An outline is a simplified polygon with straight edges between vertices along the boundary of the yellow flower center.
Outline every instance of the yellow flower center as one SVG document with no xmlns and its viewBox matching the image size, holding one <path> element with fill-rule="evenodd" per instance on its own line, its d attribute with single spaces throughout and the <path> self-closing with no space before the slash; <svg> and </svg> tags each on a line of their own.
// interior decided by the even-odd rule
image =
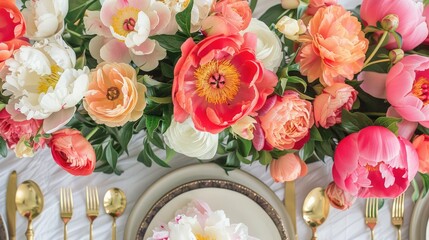
<svg viewBox="0 0 429 240">
<path fill-rule="evenodd" d="M 115 15 L 112 18 L 112 26 L 116 34 L 126 37 L 129 32 L 133 31 L 136 24 L 136 20 L 138 17 L 139 10 L 137 8 L 131 7 L 126 7 L 117 11 Z"/>
<path fill-rule="evenodd" d="M 197 240 L 216 240 L 216 239 L 209 236 L 197 234 L 195 236 Z"/>
<path fill-rule="evenodd" d="M 49 75 L 42 76 L 40 79 L 38 88 L 37 89 L 39 94 L 44 93 L 46 93 L 49 89 L 50 87 L 55 88 L 56 85 L 59 79 L 61 74 L 63 71 L 63 69 L 57 65 L 52 65 L 51 68 L 51 74 Z"/>
<path fill-rule="evenodd" d="M 420 77 L 415 81 L 413 86 L 412 93 L 421 100 L 423 101 L 424 105 L 428 104 L 429 102 L 429 79 L 425 77 Z"/>
<path fill-rule="evenodd" d="M 237 94 L 239 90 L 240 80 L 240 75 L 236 68 L 227 60 L 220 61 L 212 60 L 206 64 L 202 65 L 195 71 L 194 76 L 196 79 L 196 91 L 199 96 L 205 98 L 207 102 L 215 104 L 224 104 L 232 101 Z"/>
</svg>

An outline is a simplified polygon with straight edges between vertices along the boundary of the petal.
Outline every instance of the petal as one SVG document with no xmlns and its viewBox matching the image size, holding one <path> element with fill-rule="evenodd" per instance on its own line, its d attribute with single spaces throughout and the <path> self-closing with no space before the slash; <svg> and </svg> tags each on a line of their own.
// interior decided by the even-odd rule
<svg viewBox="0 0 429 240">
<path fill-rule="evenodd" d="M 52 114 L 47 118 L 43 121 L 43 131 L 46 133 L 52 133 L 56 131 L 67 124 L 73 117 L 74 114 L 76 110 L 76 106 L 71 108 L 67 108 Z"/>
</svg>

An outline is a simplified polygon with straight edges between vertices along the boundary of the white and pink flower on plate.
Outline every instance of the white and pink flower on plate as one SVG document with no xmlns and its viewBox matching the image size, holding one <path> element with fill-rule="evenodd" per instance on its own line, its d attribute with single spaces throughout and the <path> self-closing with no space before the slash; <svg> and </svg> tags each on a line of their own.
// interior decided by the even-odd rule
<svg viewBox="0 0 429 240">
<path fill-rule="evenodd" d="M 128 63 L 132 61 L 144 71 L 149 71 L 155 69 L 158 65 L 159 61 L 166 57 L 166 50 L 159 45 L 156 41 L 149 38 L 152 35 L 174 33 L 168 31 L 168 27 L 171 17 L 171 12 L 168 6 L 159 1 L 147 0 L 105 0 L 100 11 L 93 12 L 89 11 L 84 19 L 85 28 L 87 34 L 93 34 L 97 35 L 91 41 L 89 47 L 91 55 L 99 62 L 105 61 L 110 62 L 121 62 Z"/>
</svg>

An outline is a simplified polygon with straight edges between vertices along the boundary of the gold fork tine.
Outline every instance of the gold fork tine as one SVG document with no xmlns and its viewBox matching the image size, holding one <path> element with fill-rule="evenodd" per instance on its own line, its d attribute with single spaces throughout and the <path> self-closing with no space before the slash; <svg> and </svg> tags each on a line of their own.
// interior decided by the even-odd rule
<svg viewBox="0 0 429 240">
<path fill-rule="evenodd" d="M 401 195 L 394 199 L 394 201 L 392 207 L 392 216 L 391 221 L 392 219 L 392 223 L 397 229 L 397 239 L 400 240 L 401 240 L 401 228 L 403 223 L 404 209 L 405 200 L 404 198 L 404 194 L 401 194 Z"/>
<path fill-rule="evenodd" d="M 87 216 L 90 222 L 90 240 L 94 239 L 93 238 L 92 236 L 93 230 L 93 221 L 97 218 L 99 209 L 99 203 L 98 192 L 97 188 L 93 187 L 86 187 L 86 210 Z"/>
<path fill-rule="evenodd" d="M 73 199 L 72 192 L 70 188 L 60 188 L 60 216 L 64 223 L 64 240 L 67 240 L 67 225 L 70 220 L 71 220 L 73 212 Z"/>
<path fill-rule="evenodd" d="M 366 225 L 370 228 L 371 232 L 371 239 L 374 240 L 374 229 L 377 223 L 378 207 L 378 199 L 376 198 L 369 198 L 366 200 L 365 215 L 365 221 Z"/>
</svg>

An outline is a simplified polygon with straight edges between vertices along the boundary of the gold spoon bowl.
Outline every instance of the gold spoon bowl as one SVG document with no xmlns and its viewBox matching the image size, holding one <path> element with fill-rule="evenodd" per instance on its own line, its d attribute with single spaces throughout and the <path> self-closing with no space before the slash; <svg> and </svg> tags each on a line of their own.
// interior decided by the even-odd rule
<svg viewBox="0 0 429 240">
<path fill-rule="evenodd" d="M 112 240 L 116 240 L 116 218 L 117 218 L 121 216 L 125 210 L 126 206 L 126 197 L 124 192 L 118 188 L 111 188 L 105 194 L 103 203 L 105 211 L 108 214 L 113 218 L 112 229 Z"/>
<path fill-rule="evenodd" d="M 20 214 L 28 219 L 28 224 L 26 232 L 26 236 L 28 240 L 34 240 L 34 233 L 33 229 L 32 224 L 33 219 L 40 215 L 43 209 L 44 203 L 44 199 L 43 194 L 40 189 L 38 185 L 34 182 L 28 179 L 18 186 L 16 193 L 15 201 L 17 210 Z"/>
<path fill-rule="evenodd" d="M 310 191 L 306 197 L 303 204 L 303 217 L 306 223 L 312 230 L 312 240 L 316 240 L 317 238 L 316 231 L 318 226 L 324 223 L 328 216 L 330 207 L 329 202 L 326 196 L 323 188 L 317 187 Z"/>
</svg>

